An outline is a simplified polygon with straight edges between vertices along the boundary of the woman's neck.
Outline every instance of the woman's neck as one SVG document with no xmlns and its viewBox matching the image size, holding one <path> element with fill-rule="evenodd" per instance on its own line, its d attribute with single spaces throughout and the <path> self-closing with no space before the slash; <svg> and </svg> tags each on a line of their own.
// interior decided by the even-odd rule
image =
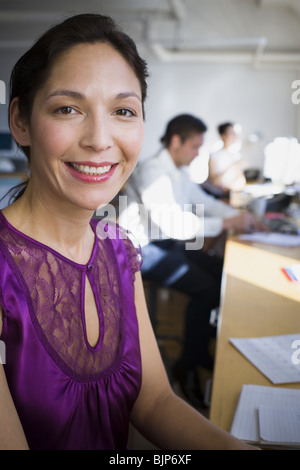
<svg viewBox="0 0 300 470">
<path fill-rule="evenodd" d="M 94 244 L 94 233 L 90 225 L 90 220 L 94 212 L 76 208 L 69 208 L 69 211 L 62 207 L 54 209 L 51 205 L 46 205 L 37 200 L 33 204 L 29 195 L 25 192 L 23 196 L 10 206 L 3 210 L 3 213 L 11 225 L 24 234 L 48 246 L 57 251 L 66 257 L 80 264 L 86 264 L 90 258 Z"/>
</svg>

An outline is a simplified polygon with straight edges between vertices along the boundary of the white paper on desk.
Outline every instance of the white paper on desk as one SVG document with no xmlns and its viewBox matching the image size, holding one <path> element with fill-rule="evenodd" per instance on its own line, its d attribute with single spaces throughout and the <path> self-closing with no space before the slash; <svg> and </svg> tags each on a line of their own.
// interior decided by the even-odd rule
<svg viewBox="0 0 300 470">
<path fill-rule="evenodd" d="M 235 413 L 230 432 L 235 436 L 240 439 L 248 442 L 267 445 L 267 443 L 262 441 L 260 436 L 259 407 L 265 405 L 277 410 L 291 409 L 291 407 L 299 409 L 300 397 L 300 389 L 295 389 L 271 387 L 256 385 L 243 385 Z"/>
<path fill-rule="evenodd" d="M 296 235 L 288 234 L 273 232 L 255 232 L 250 234 L 243 234 L 239 236 L 239 240 L 246 241 L 257 242 L 267 244 L 283 246 L 300 246 L 300 235 Z"/>
<path fill-rule="evenodd" d="M 287 335 L 273 336 L 250 338 L 230 338 L 229 341 L 256 367 L 274 384 L 287 383 L 295 383 L 300 382 L 300 366 L 295 359 L 295 350 L 294 345 L 296 341 L 300 341 L 300 333 Z"/>
<path fill-rule="evenodd" d="M 300 281 L 300 264 L 293 264 L 285 267 L 288 269 L 289 269 L 290 273 L 292 274 L 294 279 L 292 279 L 296 281 L 296 282 Z"/>
<path fill-rule="evenodd" d="M 260 440 L 270 444 L 286 444 L 293 445 L 297 444 L 300 445 L 300 407 L 297 408 L 288 406 L 283 407 L 277 404 L 277 406 L 265 405 L 259 405 L 258 411 L 259 419 L 259 426 Z"/>
</svg>

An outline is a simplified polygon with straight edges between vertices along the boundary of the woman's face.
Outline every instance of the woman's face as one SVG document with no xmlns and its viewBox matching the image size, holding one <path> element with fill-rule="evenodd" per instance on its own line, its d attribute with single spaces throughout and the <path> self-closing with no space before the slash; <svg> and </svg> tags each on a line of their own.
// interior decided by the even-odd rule
<svg viewBox="0 0 300 470">
<path fill-rule="evenodd" d="M 135 167 L 142 144 L 144 128 L 140 84 L 135 72 L 121 55 L 108 44 L 97 43 L 77 45 L 62 55 L 53 66 L 47 82 L 37 93 L 33 105 L 32 113 L 27 131 L 31 165 L 31 185 L 37 195 L 45 202 L 53 201 L 59 204 L 72 204 L 86 209 L 93 210 L 108 203 L 119 191 Z"/>
</svg>

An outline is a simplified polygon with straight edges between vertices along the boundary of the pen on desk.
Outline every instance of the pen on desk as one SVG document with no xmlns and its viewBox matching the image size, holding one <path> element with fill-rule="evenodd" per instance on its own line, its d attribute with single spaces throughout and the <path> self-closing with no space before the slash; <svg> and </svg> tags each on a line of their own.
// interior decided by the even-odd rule
<svg viewBox="0 0 300 470">
<path fill-rule="evenodd" d="M 282 272 L 285 274 L 288 279 L 288 280 L 293 282 L 298 281 L 298 280 L 293 273 L 289 268 L 281 268 Z"/>
</svg>

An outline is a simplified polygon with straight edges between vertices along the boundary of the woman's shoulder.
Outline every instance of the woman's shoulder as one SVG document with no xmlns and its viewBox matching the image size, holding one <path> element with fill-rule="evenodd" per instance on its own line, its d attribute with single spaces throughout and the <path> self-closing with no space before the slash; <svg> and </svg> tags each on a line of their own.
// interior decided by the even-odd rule
<svg viewBox="0 0 300 470">
<path fill-rule="evenodd" d="M 113 246 L 116 253 L 124 252 L 126 255 L 130 269 L 134 273 L 140 270 L 142 265 L 142 250 L 140 245 L 138 241 L 131 231 L 124 228 L 117 223 L 110 220 L 103 219 L 101 220 L 93 220 L 93 225 L 98 239 L 104 240 L 109 239 Z"/>
</svg>

